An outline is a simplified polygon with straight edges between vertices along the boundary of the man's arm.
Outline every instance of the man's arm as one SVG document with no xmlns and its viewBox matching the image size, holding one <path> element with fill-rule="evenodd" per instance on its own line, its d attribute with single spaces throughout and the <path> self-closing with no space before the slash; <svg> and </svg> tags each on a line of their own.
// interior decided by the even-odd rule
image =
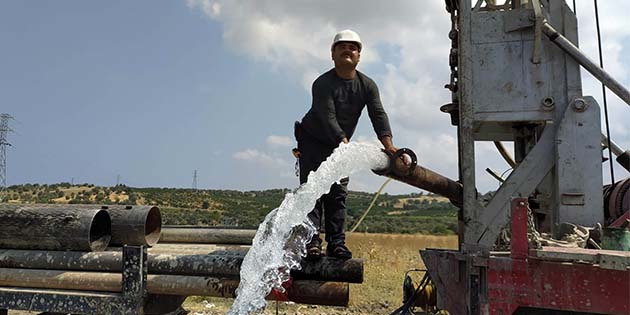
<svg viewBox="0 0 630 315">
<path fill-rule="evenodd" d="M 390 153 L 395 153 L 398 149 L 393 145 L 391 129 L 388 117 L 382 105 L 379 92 L 377 86 L 373 81 L 369 80 L 366 85 L 368 97 L 366 101 L 369 116 L 376 134 L 383 145 L 385 150 Z"/>
</svg>

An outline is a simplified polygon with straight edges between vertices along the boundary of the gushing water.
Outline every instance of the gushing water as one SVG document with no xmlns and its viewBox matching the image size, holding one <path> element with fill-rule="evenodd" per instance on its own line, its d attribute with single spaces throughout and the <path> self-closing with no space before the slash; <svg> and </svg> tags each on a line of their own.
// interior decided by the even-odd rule
<svg viewBox="0 0 630 315">
<path fill-rule="evenodd" d="M 341 179 L 361 170 L 382 169 L 388 165 L 388 157 L 374 144 L 351 142 L 339 146 L 327 160 L 322 163 L 316 172 L 311 172 L 308 177 L 308 181 L 292 193 L 287 193 L 281 205 L 269 213 L 259 227 L 252 244 L 241 266 L 239 286 L 237 290 L 237 296 L 228 314 L 233 315 L 242 315 L 262 312 L 266 305 L 265 297 L 274 289 L 284 290 L 281 285 L 289 279 L 290 269 L 299 269 L 301 258 L 306 256 L 306 244 L 310 241 L 316 229 L 306 216 L 313 209 L 316 201 L 321 195 L 329 192 L 331 185 Z"/>
</svg>

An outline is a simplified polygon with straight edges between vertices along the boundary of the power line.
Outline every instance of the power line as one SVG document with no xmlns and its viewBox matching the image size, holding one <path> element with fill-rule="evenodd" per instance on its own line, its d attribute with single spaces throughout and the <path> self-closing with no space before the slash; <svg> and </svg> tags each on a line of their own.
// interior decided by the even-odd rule
<svg viewBox="0 0 630 315">
<path fill-rule="evenodd" d="M 4 191 L 6 187 L 6 157 L 7 147 L 12 145 L 8 142 L 7 137 L 8 133 L 13 131 L 9 126 L 9 121 L 14 118 L 8 114 L 4 113 L 0 115 L 0 191 Z"/>
<path fill-rule="evenodd" d="M 192 189 L 194 191 L 198 190 L 197 189 L 197 170 L 194 170 L 193 174 Z"/>
</svg>

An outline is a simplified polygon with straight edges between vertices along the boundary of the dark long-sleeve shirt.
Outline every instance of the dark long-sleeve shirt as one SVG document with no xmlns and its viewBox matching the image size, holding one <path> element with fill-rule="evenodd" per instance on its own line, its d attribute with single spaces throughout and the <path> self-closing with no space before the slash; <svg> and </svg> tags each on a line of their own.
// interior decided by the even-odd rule
<svg viewBox="0 0 630 315">
<path fill-rule="evenodd" d="M 354 79 L 347 80 L 339 77 L 333 68 L 316 79 L 312 87 L 312 95 L 313 99 L 311 108 L 302 119 L 302 130 L 325 144 L 336 146 L 345 138 L 350 139 L 354 132 L 363 109 L 367 106 L 369 116 L 376 134 L 379 138 L 392 135 L 388 117 L 382 105 L 378 89 L 375 83 L 372 79 L 358 71 Z"/>
</svg>

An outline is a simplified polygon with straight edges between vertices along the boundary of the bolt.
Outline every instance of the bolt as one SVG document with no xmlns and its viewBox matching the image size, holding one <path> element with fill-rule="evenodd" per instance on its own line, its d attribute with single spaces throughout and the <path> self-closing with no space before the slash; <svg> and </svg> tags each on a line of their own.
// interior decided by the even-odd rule
<svg viewBox="0 0 630 315">
<path fill-rule="evenodd" d="M 553 97 L 546 97 L 541 101 L 543 108 L 543 110 L 551 110 L 554 108 L 555 104 Z"/>
<path fill-rule="evenodd" d="M 580 98 L 578 98 L 573 101 L 573 106 L 576 111 L 581 112 L 585 111 L 587 107 L 587 104 L 584 99 Z"/>
</svg>

